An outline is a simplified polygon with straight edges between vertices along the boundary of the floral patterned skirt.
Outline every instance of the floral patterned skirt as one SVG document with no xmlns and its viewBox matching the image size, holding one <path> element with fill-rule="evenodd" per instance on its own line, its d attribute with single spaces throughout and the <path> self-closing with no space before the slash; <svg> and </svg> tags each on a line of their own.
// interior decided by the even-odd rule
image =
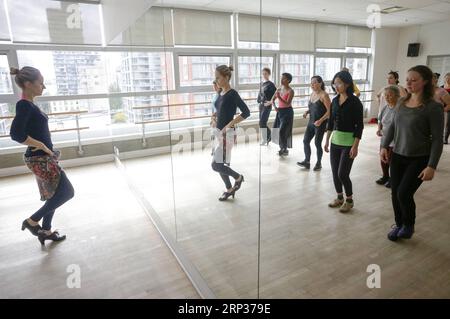
<svg viewBox="0 0 450 319">
<path fill-rule="evenodd" d="M 60 179 L 61 175 L 61 168 L 58 163 L 59 157 L 59 152 L 55 152 L 55 156 L 46 155 L 38 156 L 24 157 L 24 161 L 28 168 L 35 176 L 38 186 L 40 194 L 41 201 L 45 201 L 53 197 L 59 184 Z"/>
</svg>

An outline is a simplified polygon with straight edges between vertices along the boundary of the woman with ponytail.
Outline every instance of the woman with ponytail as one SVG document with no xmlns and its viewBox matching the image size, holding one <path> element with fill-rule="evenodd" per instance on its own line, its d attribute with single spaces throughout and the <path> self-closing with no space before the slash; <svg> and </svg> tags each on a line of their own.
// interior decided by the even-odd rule
<svg viewBox="0 0 450 319">
<path fill-rule="evenodd" d="M 15 82 L 22 90 L 22 99 L 16 103 L 16 113 L 10 129 L 10 135 L 13 140 L 27 146 L 24 158 L 26 165 L 35 176 L 38 184 L 41 200 L 45 202 L 43 206 L 22 223 L 22 230 L 28 229 L 33 235 L 37 236 L 43 246 L 46 240 L 59 241 L 65 240 L 66 236 L 62 236 L 56 231 L 52 231 L 52 220 L 56 209 L 72 198 L 74 194 L 74 189 L 62 168 L 58 165 L 59 151 L 54 150 L 48 125 L 48 117 L 34 102 L 35 97 L 40 96 L 45 88 L 43 77 L 38 69 L 27 66 L 21 69 L 11 68 L 11 74 L 15 76 Z M 42 228 L 39 223 L 42 219 Z"/>
</svg>

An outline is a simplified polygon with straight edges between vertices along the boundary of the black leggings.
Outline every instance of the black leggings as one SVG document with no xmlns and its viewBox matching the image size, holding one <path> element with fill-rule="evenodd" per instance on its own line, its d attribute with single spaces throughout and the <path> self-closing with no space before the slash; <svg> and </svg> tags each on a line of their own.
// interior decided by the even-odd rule
<svg viewBox="0 0 450 319">
<path fill-rule="evenodd" d="M 218 163 L 214 161 L 212 163 L 212 169 L 220 174 L 221 177 L 224 182 L 227 189 L 227 190 L 232 188 L 232 184 L 231 184 L 229 176 L 231 176 L 235 179 L 238 179 L 240 176 L 240 174 L 231 169 L 231 168 L 223 163 Z"/>
<path fill-rule="evenodd" d="M 43 221 L 42 228 L 44 230 L 51 230 L 51 225 L 52 219 L 56 209 L 72 198 L 74 197 L 74 189 L 72 185 L 66 175 L 64 171 L 61 171 L 61 175 L 60 180 L 54 195 L 49 199 L 45 203 L 42 207 L 31 216 L 31 219 L 36 222 L 39 222 L 43 217 Z"/>
<path fill-rule="evenodd" d="M 320 163 L 323 155 L 322 143 L 325 131 L 326 131 L 326 125 L 324 122 L 320 127 L 316 127 L 313 123 L 309 123 L 306 128 L 303 141 L 305 157 L 305 161 L 309 163 L 310 162 L 311 152 L 310 142 L 315 136 L 315 141 L 314 141 L 317 152 L 317 162 Z"/>
<path fill-rule="evenodd" d="M 262 138 L 262 142 L 266 142 L 270 140 L 271 140 L 271 131 L 269 127 L 267 125 L 268 121 L 271 111 L 272 107 L 267 107 L 262 104 L 259 107 L 260 113 L 260 117 L 259 126 L 261 130 Z"/>
<path fill-rule="evenodd" d="M 414 199 L 414 195 L 422 183 L 422 180 L 418 178 L 419 174 L 427 167 L 429 157 L 407 157 L 394 153 L 393 153 L 390 165 L 391 180 L 391 193 L 396 225 L 400 228 L 402 225 L 411 226 L 415 225 L 416 207 Z"/>
<path fill-rule="evenodd" d="M 275 129 L 279 129 L 279 139 L 278 143 L 281 150 L 287 150 L 287 148 L 292 148 L 292 136 L 293 124 L 294 114 L 292 106 L 287 108 L 279 108 L 276 117 L 273 128 Z"/>
<path fill-rule="evenodd" d="M 450 135 L 450 112 L 447 112 L 447 121 L 446 125 L 445 132 L 444 140 L 447 141 L 448 141 L 448 139 Z"/>
<path fill-rule="evenodd" d="M 354 160 L 350 158 L 350 154 L 351 147 L 347 146 L 341 146 L 331 143 L 330 154 L 330 158 L 334 184 L 336 192 L 340 195 L 343 191 L 343 186 L 345 189 L 346 197 L 353 196 L 352 187 L 352 183 L 350 178 L 350 174 L 352 166 Z"/>
</svg>

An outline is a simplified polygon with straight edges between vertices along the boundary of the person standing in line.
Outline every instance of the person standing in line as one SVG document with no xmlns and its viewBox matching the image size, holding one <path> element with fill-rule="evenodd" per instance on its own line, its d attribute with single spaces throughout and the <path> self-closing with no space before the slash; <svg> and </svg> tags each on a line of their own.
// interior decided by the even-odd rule
<svg viewBox="0 0 450 319">
<path fill-rule="evenodd" d="M 353 83 L 353 87 L 354 95 L 356 95 L 359 99 L 361 92 L 360 94 L 360 90 L 356 84 L 357 83 Z M 350 72 L 349 68 L 345 67 L 342 67 L 341 71 L 344 71 L 350 73 Z"/>
<path fill-rule="evenodd" d="M 219 173 L 225 185 L 226 190 L 219 199 L 219 201 L 226 201 L 230 196 L 234 198 L 236 192 L 240 189 L 241 185 L 244 181 L 244 176 L 236 172 L 230 168 L 231 155 L 231 151 L 235 138 L 235 126 L 250 116 L 250 111 L 244 101 L 242 100 L 237 91 L 231 88 L 230 84 L 233 68 L 232 66 L 221 65 L 216 68 L 215 75 L 217 84 L 222 90 L 217 99 L 215 105 L 217 112 L 217 122 L 215 132 L 215 145 L 212 164 L 212 169 Z M 235 179 L 234 187 L 231 185 L 230 176 Z M 237 108 L 241 109 L 241 113 L 235 118 Z"/>
<path fill-rule="evenodd" d="M 38 69 L 26 66 L 21 69 L 11 68 L 11 74 L 15 76 L 15 81 L 22 90 L 22 99 L 16 103 L 16 114 L 11 124 L 10 135 L 12 140 L 28 146 L 24 156 L 24 160 L 27 166 L 36 177 L 42 201 L 46 203 L 37 211 L 22 223 L 22 230 L 28 229 L 33 235 L 37 236 L 43 246 L 46 240 L 61 241 L 66 239 L 65 235 L 61 236 L 57 231 L 51 231 L 53 217 L 56 209 L 74 197 L 74 189 L 62 168 L 58 165 L 59 151 L 54 151 L 48 124 L 48 117 L 34 102 L 34 97 L 41 96 L 45 87 L 43 77 Z M 43 220 L 42 227 L 38 223 Z"/>
<path fill-rule="evenodd" d="M 433 97 L 435 101 L 441 104 L 445 109 L 446 111 L 450 106 L 450 96 L 446 89 L 443 87 L 439 87 L 438 84 L 439 79 L 440 75 L 439 73 L 435 73 L 434 72 L 433 77 L 434 95 Z"/>
<path fill-rule="evenodd" d="M 439 73 L 434 73 L 433 76 L 434 96 L 434 100 L 440 104 L 444 107 L 444 115 L 450 108 L 450 95 L 445 88 L 441 87 L 438 86 L 438 82 L 440 75 Z M 445 127 L 449 124 L 445 125 L 444 124 L 443 140 L 446 141 L 446 136 L 447 132 L 445 132 Z M 448 140 L 448 135 L 447 138 Z"/>
<path fill-rule="evenodd" d="M 330 153 L 330 159 L 333 176 L 333 180 L 337 196 L 335 200 L 329 204 L 329 207 L 334 208 L 340 207 L 339 211 L 343 213 L 349 212 L 354 206 L 353 195 L 352 182 L 350 178 L 350 174 L 353 163 L 358 154 L 358 149 L 364 126 L 363 121 L 363 106 L 358 97 L 354 95 L 354 91 L 353 80 L 349 72 L 343 71 L 339 71 L 334 77 L 332 81 L 332 88 L 338 95 L 332 100 L 331 113 L 328 123 L 325 147 L 325 151 Z M 343 190 L 343 186 L 346 194 L 346 198 L 344 201 Z M 330 141 L 331 136 L 331 146 Z"/>
<path fill-rule="evenodd" d="M 407 95 L 406 89 L 402 86 L 400 85 L 399 76 L 398 72 L 394 71 L 391 70 L 388 74 L 387 79 L 387 86 L 391 86 L 395 85 L 399 88 L 400 96 L 401 97 L 403 97 Z M 386 92 L 384 86 L 377 94 L 376 96 L 377 100 L 379 103 L 379 114 L 383 108 L 387 105 L 384 94 Z"/>
<path fill-rule="evenodd" d="M 446 117 L 445 122 L 445 127 L 444 144 L 448 144 L 448 139 L 450 135 L 450 106 L 446 106 L 444 109 Z M 441 87 L 444 88 L 450 95 L 450 73 L 447 73 L 445 76 L 445 81 L 443 86 Z"/>
<path fill-rule="evenodd" d="M 217 83 L 214 79 L 213 84 L 213 88 L 215 93 L 212 98 L 211 105 L 211 114 L 210 126 L 212 130 L 211 132 L 211 136 L 212 148 L 211 155 L 213 155 L 214 151 L 214 131 L 216 127 L 217 123 L 217 116 L 215 104 L 219 95 L 220 95 L 221 89 L 217 84 Z"/>
<path fill-rule="evenodd" d="M 317 161 L 313 170 L 318 171 L 322 169 L 321 161 L 323 154 L 322 143 L 324 135 L 326 131 L 327 121 L 330 115 L 331 100 L 328 94 L 325 90 L 325 84 L 320 76 L 313 76 L 311 79 L 311 83 L 312 93 L 309 100 L 308 109 L 303 115 L 305 119 L 309 114 L 309 121 L 307 125 L 303 140 L 305 159 L 301 162 L 296 162 L 299 166 L 309 170 L 310 166 L 311 148 L 310 143 L 313 138 L 315 138 L 315 145 L 317 152 Z"/>
<path fill-rule="evenodd" d="M 433 72 L 426 66 L 418 65 L 408 70 L 407 80 L 407 87 L 409 94 L 398 102 L 394 119 L 383 140 L 380 155 L 381 160 L 386 163 L 390 162 L 391 172 L 392 202 L 395 219 L 395 223 L 387 236 L 389 240 L 394 241 L 400 238 L 407 239 L 411 238 L 415 230 L 416 209 L 414 195 L 422 183 L 433 179 L 443 148 L 442 134 L 444 123 L 443 107 L 434 100 Z M 394 148 L 390 158 L 388 148 L 393 140 Z"/>
<path fill-rule="evenodd" d="M 285 156 L 289 154 L 288 148 L 292 148 L 292 136 L 294 112 L 292 106 L 292 101 L 294 97 L 294 90 L 290 86 L 292 79 L 292 75 L 288 73 L 283 73 L 281 80 L 282 88 L 278 88 L 271 101 L 266 102 L 266 106 L 274 105 L 275 109 L 277 113 L 273 128 L 279 130 L 278 138 L 278 142 L 280 149 L 278 153 L 279 156 Z M 273 104 L 278 99 L 278 108 Z"/>
<path fill-rule="evenodd" d="M 267 105 L 266 107 L 266 102 L 271 100 L 274 95 L 276 91 L 276 87 L 272 81 L 270 81 L 271 70 L 268 68 L 264 68 L 262 71 L 262 75 L 264 80 L 260 86 L 260 91 L 258 95 L 257 101 L 259 105 L 259 112 L 260 118 L 259 125 L 261 133 L 261 145 L 268 145 L 271 140 L 271 131 L 267 124 L 272 109 L 272 105 Z"/>
<path fill-rule="evenodd" d="M 400 88 L 396 85 L 392 85 L 384 88 L 385 92 L 382 94 L 386 103 L 382 108 L 378 118 L 378 125 L 377 136 L 381 137 L 380 148 L 381 150 L 382 141 L 393 120 L 395 112 L 395 107 L 400 97 Z M 381 166 L 383 174 L 382 177 L 375 181 L 378 185 L 383 185 L 388 188 L 391 188 L 390 180 L 389 167 L 389 163 L 385 163 L 381 160 Z M 392 152 L 393 148 L 393 142 L 388 146 L 389 157 Z"/>
</svg>

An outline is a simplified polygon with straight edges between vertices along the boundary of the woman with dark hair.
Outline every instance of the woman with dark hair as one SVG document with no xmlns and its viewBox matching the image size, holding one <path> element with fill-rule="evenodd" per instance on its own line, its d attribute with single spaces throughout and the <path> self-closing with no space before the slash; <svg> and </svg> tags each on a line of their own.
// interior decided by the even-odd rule
<svg viewBox="0 0 450 319">
<path fill-rule="evenodd" d="M 215 103 L 217 114 L 217 120 L 215 134 L 215 138 L 216 146 L 213 155 L 212 169 L 219 173 L 226 186 L 226 190 L 219 199 L 219 201 L 226 201 L 230 196 L 234 198 L 235 192 L 239 190 L 244 180 L 244 176 L 236 172 L 229 167 L 231 159 L 231 150 L 234 143 L 235 135 L 235 125 L 241 122 L 250 116 L 250 112 L 244 101 L 242 100 L 237 91 L 231 88 L 230 84 L 233 68 L 232 66 L 221 65 L 216 68 L 215 75 L 217 85 L 222 89 Z M 235 179 L 234 187 L 231 185 L 230 176 Z M 235 116 L 238 107 L 242 111 L 236 118 Z"/>
<path fill-rule="evenodd" d="M 277 113 L 273 128 L 279 130 L 278 138 L 278 142 L 280 149 L 278 153 L 279 156 L 284 156 L 289 154 L 288 148 L 292 148 L 292 138 L 293 122 L 294 114 L 292 106 L 292 101 L 294 96 L 294 92 L 290 85 L 292 79 L 292 75 L 288 73 L 283 73 L 281 80 L 282 87 L 278 89 L 272 98 L 272 101 L 266 102 L 266 106 L 274 105 L 275 109 Z M 278 107 L 275 106 L 274 103 L 278 98 Z"/>
<path fill-rule="evenodd" d="M 400 85 L 399 76 L 398 72 L 392 70 L 388 73 L 387 78 L 387 86 L 394 86 L 394 85 L 398 87 L 400 93 L 400 97 L 404 97 L 407 93 L 404 87 Z M 381 112 L 383 109 L 387 104 L 384 94 L 386 92 L 385 89 L 387 87 L 383 87 L 377 94 L 376 97 L 379 103 L 379 108 L 378 117 L 379 117 Z"/>
<path fill-rule="evenodd" d="M 340 207 L 340 212 L 345 213 L 351 210 L 354 206 L 352 184 L 350 177 L 351 168 L 354 160 L 358 154 L 358 149 L 364 126 L 363 121 L 363 106 L 359 98 L 354 95 L 353 86 L 353 80 L 349 72 L 343 71 L 339 71 L 334 77 L 332 81 L 332 88 L 338 94 L 332 101 L 330 118 L 328 122 L 325 151 L 330 153 L 330 159 L 332 170 L 335 189 L 337 193 L 337 198 L 328 205 L 333 208 Z M 346 194 L 346 199 L 344 202 L 343 190 L 343 186 Z M 330 138 L 332 134 L 331 144 L 330 148 Z"/>
<path fill-rule="evenodd" d="M 259 125 L 261 133 L 261 145 L 268 145 L 271 140 L 271 131 L 267 125 L 268 120 L 272 109 L 272 105 L 265 105 L 267 101 L 271 101 L 272 98 L 276 91 L 276 87 L 272 81 L 270 81 L 271 70 L 268 68 L 264 68 L 262 71 L 262 75 L 264 80 L 260 86 L 260 91 L 258 95 L 257 101 L 259 105 L 260 118 Z"/>
<path fill-rule="evenodd" d="M 36 177 L 41 197 L 45 204 L 31 216 L 22 222 L 22 230 L 28 229 L 44 246 L 45 240 L 60 241 L 64 240 L 66 236 L 61 236 L 57 231 L 51 232 L 52 221 L 55 210 L 74 196 L 74 190 L 64 171 L 58 164 L 59 152 L 54 150 L 48 125 L 48 118 L 34 102 L 34 97 L 41 96 L 45 87 L 43 77 L 38 69 L 26 66 L 21 69 L 11 68 L 11 74 L 15 76 L 15 81 L 22 90 L 22 99 L 16 103 L 16 113 L 10 129 L 10 135 L 13 140 L 28 146 L 24 156 L 26 165 Z M 42 218 L 42 227 L 38 224 Z"/>
<path fill-rule="evenodd" d="M 311 151 L 310 142 L 315 136 L 315 145 L 317 152 L 317 161 L 313 170 L 318 171 L 322 169 L 321 161 L 323 153 L 322 143 L 327 124 L 327 120 L 330 114 L 331 101 L 329 96 L 325 89 L 325 85 L 322 78 L 319 76 L 313 76 L 311 79 L 311 83 L 312 93 L 309 100 L 308 109 L 303 115 L 305 119 L 309 114 L 309 121 L 307 125 L 303 140 L 305 159 L 301 162 L 297 162 L 298 165 L 306 169 L 310 169 L 310 163 Z"/>
<path fill-rule="evenodd" d="M 444 123 L 443 108 L 433 98 L 435 93 L 432 72 L 427 66 L 419 65 L 408 70 L 407 79 L 407 87 L 409 94 L 398 102 L 394 119 L 383 140 L 380 155 L 381 160 L 387 164 L 390 159 L 391 177 L 392 201 L 395 217 L 395 223 L 388 235 L 388 240 L 395 241 L 399 238 L 410 239 L 414 232 L 416 212 L 416 206 L 414 200 L 414 195 L 422 183 L 433 179 L 443 148 L 442 134 Z M 388 149 L 392 140 L 395 144 L 390 158 Z"/>
</svg>

